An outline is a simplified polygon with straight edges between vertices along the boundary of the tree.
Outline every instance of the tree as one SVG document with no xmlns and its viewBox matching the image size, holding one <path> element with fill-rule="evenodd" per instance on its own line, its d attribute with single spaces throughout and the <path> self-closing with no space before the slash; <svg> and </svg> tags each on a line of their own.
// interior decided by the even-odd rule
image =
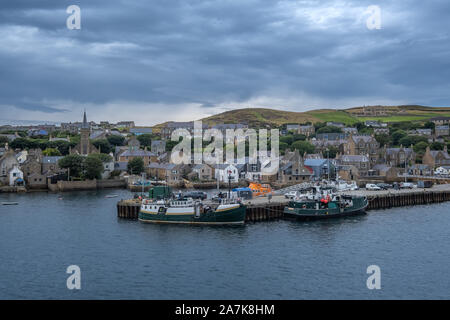
<svg viewBox="0 0 450 320">
<path fill-rule="evenodd" d="M 181 142 L 181 137 L 179 141 L 170 141 L 172 140 L 166 141 L 166 151 L 172 151 L 172 150 L 179 142 L 180 140 Z M 224 151 L 225 153 L 225 150 Z"/>
<path fill-rule="evenodd" d="M 104 169 L 102 160 L 96 155 L 91 154 L 87 156 L 84 162 L 83 169 L 84 167 L 84 174 L 85 178 L 90 179 L 100 179 Z"/>
<path fill-rule="evenodd" d="M 392 141 L 393 145 L 399 145 L 399 140 L 406 136 L 406 132 L 400 129 L 392 133 L 391 138 L 392 136 Z"/>
<path fill-rule="evenodd" d="M 100 154 L 92 154 L 89 156 L 97 158 L 101 161 L 103 162 L 101 163 L 107 163 L 112 161 L 112 157 L 110 155 L 102 153 L 98 153 Z"/>
<path fill-rule="evenodd" d="M 23 150 L 28 148 L 29 146 L 29 139 L 20 137 L 22 138 L 17 138 L 9 144 L 12 149 L 21 149 Z"/>
<path fill-rule="evenodd" d="M 137 138 L 142 146 L 147 147 L 151 147 L 151 144 L 153 136 L 152 134 L 143 134 L 138 136 L 137 137 Z"/>
<path fill-rule="evenodd" d="M 327 133 L 342 133 L 342 129 L 334 126 L 325 126 L 320 128 L 316 131 L 316 134 Z"/>
<path fill-rule="evenodd" d="M 428 146 L 428 144 L 427 143 L 422 141 L 423 142 L 420 142 L 415 145 L 414 144 L 413 150 L 419 155 L 417 156 L 422 155 L 424 154 L 426 149 Z"/>
<path fill-rule="evenodd" d="M 295 134 L 293 135 L 293 139 L 294 143 L 296 141 L 304 141 L 306 140 L 306 136 L 302 134 Z"/>
<path fill-rule="evenodd" d="M 389 135 L 385 134 L 381 134 L 379 135 L 375 135 L 375 138 L 380 145 L 380 146 L 384 146 L 384 145 L 388 146 L 389 145 L 391 141 L 391 137 Z"/>
<path fill-rule="evenodd" d="M 111 135 L 107 137 L 108 142 L 113 146 L 123 146 L 125 141 L 125 138 L 123 136 L 115 135 Z"/>
<path fill-rule="evenodd" d="M 92 142 L 95 147 L 100 150 L 101 153 L 109 154 L 112 150 L 112 148 L 110 144 L 107 139 L 97 139 Z"/>
<path fill-rule="evenodd" d="M 435 123 L 434 123 L 430 121 L 426 122 L 423 126 L 423 128 L 430 129 L 434 130 L 435 128 Z"/>
<path fill-rule="evenodd" d="M 292 149 L 297 150 L 298 150 L 301 155 L 303 155 L 306 151 L 307 155 L 309 153 L 313 153 L 315 150 L 315 146 L 310 143 L 306 141 L 296 141 L 291 145 Z"/>
<path fill-rule="evenodd" d="M 279 142 L 279 149 L 281 154 L 284 154 L 286 149 L 290 146 L 288 144 L 283 142 Z"/>
<path fill-rule="evenodd" d="M 2 146 L 2 147 L 7 143 L 9 143 L 9 139 L 5 136 L 0 136 L 0 146 Z"/>
<path fill-rule="evenodd" d="M 414 139 L 410 136 L 406 136 L 402 138 L 401 138 L 398 143 L 399 144 L 405 146 L 409 146 L 415 143 Z"/>
<path fill-rule="evenodd" d="M 138 157 L 136 157 L 129 161 L 127 165 L 127 171 L 132 174 L 139 174 L 143 172 L 144 172 L 144 162 L 142 158 Z"/>
<path fill-rule="evenodd" d="M 444 148 L 444 143 L 437 142 L 433 142 L 430 146 L 430 149 L 433 150 L 443 150 Z"/>
<path fill-rule="evenodd" d="M 62 155 L 67 155 L 69 154 L 69 150 L 71 145 L 71 143 L 66 141 L 61 141 L 61 140 L 59 141 L 55 141 L 51 143 L 52 147 L 57 148 Z"/>
<path fill-rule="evenodd" d="M 336 156 L 339 151 L 339 149 L 338 148 L 334 146 L 330 146 L 329 148 L 328 146 L 328 152 L 326 151 L 323 152 L 323 156 L 332 159 L 336 158 Z"/>
<path fill-rule="evenodd" d="M 59 150 L 55 148 L 46 148 L 42 153 L 43 155 L 48 156 L 61 156 L 61 154 Z"/>
<path fill-rule="evenodd" d="M 283 136 L 279 138 L 280 143 L 284 143 L 288 145 L 290 145 L 294 142 L 293 135 L 285 135 L 287 136 Z"/>
<path fill-rule="evenodd" d="M 71 172 L 69 172 L 70 176 L 75 177 L 81 177 L 81 175 L 83 171 L 83 164 L 84 160 L 83 156 L 76 154 L 72 154 L 64 157 L 59 160 L 58 163 L 59 167 L 64 168 L 62 169 L 67 169 Z"/>
</svg>

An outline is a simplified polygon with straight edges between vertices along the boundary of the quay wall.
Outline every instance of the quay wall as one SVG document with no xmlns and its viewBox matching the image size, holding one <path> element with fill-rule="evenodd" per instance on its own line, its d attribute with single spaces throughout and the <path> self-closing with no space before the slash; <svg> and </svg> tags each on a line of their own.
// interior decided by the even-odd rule
<svg viewBox="0 0 450 320">
<path fill-rule="evenodd" d="M 126 183 L 124 179 L 101 180 L 97 180 L 93 180 L 77 181 L 58 181 L 54 184 L 48 183 L 48 188 L 50 191 L 57 192 L 73 191 L 88 190 L 92 190 L 108 188 L 116 188 L 125 187 Z"/>
<path fill-rule="evenodd" d="M 407 192 L 387 194 L 368 195 L 369 204 L 367 210 L 387 209 L 389 208 L 406 206 L 421 205 L 450 201 L 450 190 L 444 191 L 431 191 Z M 246 222 L 268 221 L 283 218 L 283 211 L 288 201 L 281 201 L 271 202 L 267 201 L 254 204 L 247 205 L 246 216 Z M 117 213 L 119 218 L 130 219 L 137 219 L 140 208 L 140 202 L 135 200 L 122 200 L 117 203 Z"/>
<path fill-rule="evenodd" d="M 126 183 L 125 179 L 107 179 L 105 180 L 97 180 L 97 188 L 101 189 L 108 188 L 124 188 L 126 187 Z"/>
</svg>

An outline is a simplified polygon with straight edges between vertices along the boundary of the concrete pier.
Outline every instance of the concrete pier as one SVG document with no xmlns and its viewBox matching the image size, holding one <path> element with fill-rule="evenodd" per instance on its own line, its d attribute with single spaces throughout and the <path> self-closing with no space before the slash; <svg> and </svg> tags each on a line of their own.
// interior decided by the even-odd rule
<svg viewBox="0 0 450 320">
<path fill-rule="evenodd" d="M 367 196 L 369 201 L 368 210 L 385 209 L 396 207 L 430 204 L 450 201 L 450 185 L 438 185 L 429 189 L 410 189 L 398 190 L 372 191 L 362 190 L 347 192 L 344 194 L 361 195 Z M 289 201 L 282 196 L 275 196 L 270 200 L 266 197 L 260 197 L 250 200 L 243 201 L 247 207 L 246 216 L 246 222 L 268 221 L 283 218 L 283 212 L 284 208 Z M 139 200 L 120 200 L 117 205 L 118 217 L 126 219 L 137 219 L 140 208 L 140 204 Z"/>
</svg>

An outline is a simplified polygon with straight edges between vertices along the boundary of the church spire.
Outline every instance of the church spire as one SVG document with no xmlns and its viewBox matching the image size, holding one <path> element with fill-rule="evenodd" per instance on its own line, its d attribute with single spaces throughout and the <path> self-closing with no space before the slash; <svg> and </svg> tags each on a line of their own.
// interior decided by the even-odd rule
<svg viewBox="0 0 450 320">
<path fill-rule="evenodd" d="M 83 121 L 82 128 L 89 128 L 87 121 L 86 112 L 86 110 L 84 110 Z"/>
</svg>

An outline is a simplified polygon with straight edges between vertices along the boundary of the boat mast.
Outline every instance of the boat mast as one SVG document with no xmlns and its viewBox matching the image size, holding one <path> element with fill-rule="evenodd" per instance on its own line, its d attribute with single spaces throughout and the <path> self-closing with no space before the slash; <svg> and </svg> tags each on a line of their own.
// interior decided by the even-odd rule
<svg viewBox="0 0 450 320">
<path fill-rule="evenodd" d="M 231 198 L 231 170 L 228 170 L 228 200 L 232 199 Z"/>
</svg>

